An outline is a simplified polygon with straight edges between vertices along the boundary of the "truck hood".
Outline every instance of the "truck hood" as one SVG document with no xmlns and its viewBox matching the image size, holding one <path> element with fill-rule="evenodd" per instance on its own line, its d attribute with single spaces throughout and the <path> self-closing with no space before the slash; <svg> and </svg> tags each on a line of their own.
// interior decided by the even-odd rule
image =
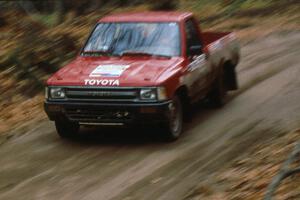
<svg viewBox="0 0 300 200">
<path fill-rule="evenodd" d="M 184 59 L 177 57 L 170 58 L 156 57 L 139 57 L 134 57 L 78 57 L 72 62 L 61 69 L 50 78 L 48 79 L 47 84 L 50 85 L 77 86 L 112 86 L 133 87 L 155 86 L 161 84 L 157 82 L 158 78 L 162 83 L 164 74 L 169 74 L 175 71 L 177 71 Z M 164 73 L 168 71 L 170 71 L 170 73 Z"/>
</svg>

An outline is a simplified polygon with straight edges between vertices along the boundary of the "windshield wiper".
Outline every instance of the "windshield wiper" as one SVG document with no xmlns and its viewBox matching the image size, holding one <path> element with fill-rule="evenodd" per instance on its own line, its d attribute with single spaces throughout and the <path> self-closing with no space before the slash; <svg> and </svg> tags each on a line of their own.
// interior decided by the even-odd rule
<svg viewBox="0 0 300 200">
<path fill-rule="evenodd" d="M 129 51 L 124 51 L 119 55 L 123 56 L 126 55 L 130 55 L 145 56 L 159 57 L 163 57 L 170 58 L 171 56 L 156 54 L 149 53 L 147 52 L 141 51 L 127 50 Z"/>
<path fill-rule="evenodd" d="M 98 56 L 104 55 L 108 55 L 112 54 L 108 51 L 104 51 L 99 50 L 95 51 L 83 51 L 82 54 L 84 56 Z"/>
<path fill-rule="evenodd" d="M 146 56 L 152 56 L 153 54 L 141 51 L 127 50 L 128 51 L 123 51 L 121 54 L 121 56 L 127 55 L 131 55 Z"/>
</svg>

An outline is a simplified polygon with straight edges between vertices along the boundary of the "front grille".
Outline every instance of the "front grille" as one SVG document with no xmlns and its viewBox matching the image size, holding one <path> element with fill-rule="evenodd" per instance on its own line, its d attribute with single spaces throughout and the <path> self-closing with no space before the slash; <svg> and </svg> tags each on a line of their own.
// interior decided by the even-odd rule
<svg viewBox="0 0 300 200">
<path fill-rule="evenodd" d="M 115 88 L 67 88 L 66 91 L 66 95 L 68 99 L 68 100 L 72 100 L 97 101 L 134 101 L 138 99 L 138 89 L 131 89 L 123 88 L 125 89 Z"/>
<path fill-rule="evenodd" d="M 133 119 L 133 113 L 126 110 L 122 110 L 118 109 L 114 110 L 99 109 L 95 108 L 66 108 L 65 111 L 66 115 L 69 119 L 73 121 L 86 122 L 124 122 L 129 121 Z"/>
</svg>

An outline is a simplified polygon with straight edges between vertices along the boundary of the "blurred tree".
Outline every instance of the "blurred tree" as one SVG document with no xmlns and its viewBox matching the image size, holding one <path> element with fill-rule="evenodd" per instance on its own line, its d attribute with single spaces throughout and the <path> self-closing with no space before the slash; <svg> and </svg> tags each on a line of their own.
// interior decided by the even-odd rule
<svg viewBox="0 0 300 200">
<path fill-rule="evenodd" d="M 234 0 L 222 0 L 222 4 L 225 6 L 229 6 L 233 1 Z"/>
<path fill-rule="evenodd" d="M 57 14 L 56 19 L 56 25 L 61 24 L 64 20 L 64 5 L 63 0 L 56 0 L 55 3 L 55 10 Z"/>
<path fill-rule="evenodd" d="M 0 28 L 8 24 L 7 23 L 5 19 L 5 18 L 1 12 L 0 14 Z"/>
<path fill-rule="evenodd" d="M 245 0 L 224 0 L 222 1 L 223 5 L 227 7 L 225 11 L 225 12 L 227 15 L 231 15 L 238 11 L 240 7 L 241 7 L 244 2 L 245 4 Z"/>
<path fill-rule="evenodd" d="M 150 1 L 151 9 L 152 10 L 175 10 L 177 8 L 178 4 L 178 0 L 153 0 L 155 1 Z"/>
</svg>

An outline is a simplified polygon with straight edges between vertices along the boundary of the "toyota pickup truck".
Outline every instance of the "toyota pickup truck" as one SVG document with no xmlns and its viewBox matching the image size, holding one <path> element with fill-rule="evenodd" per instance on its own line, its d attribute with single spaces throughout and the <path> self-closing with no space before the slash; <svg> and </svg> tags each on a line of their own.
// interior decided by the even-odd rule
<svg viewBox="0 0 300 200">
<path fill-rule="evenodd" d="M 141 12 L 135 13 L 114 14 L 104 17 L 98 21 L 76 58 L 57 72 L 46 81 L 46 94 L 44 106 L 49 119 L 55 122 L 57 133 L 64 138 L 68 138 L 78 133 L 81 125 L 137 125 L 141 126 L 154 125 L 160 128 L 162 136 L 169 140 L 176 140 L 182 132 L 184 118 L 189 114 L 191 105 L 202 99 L 208 99 L 214 106 L 222 106 L 227 91 L 238 89 L 237 76 L 235 70 L 240 58 L 239 46 L 234 33 L 220 32 L 202 32 L 197 21 L 191 12 Z"/>
</svg>

